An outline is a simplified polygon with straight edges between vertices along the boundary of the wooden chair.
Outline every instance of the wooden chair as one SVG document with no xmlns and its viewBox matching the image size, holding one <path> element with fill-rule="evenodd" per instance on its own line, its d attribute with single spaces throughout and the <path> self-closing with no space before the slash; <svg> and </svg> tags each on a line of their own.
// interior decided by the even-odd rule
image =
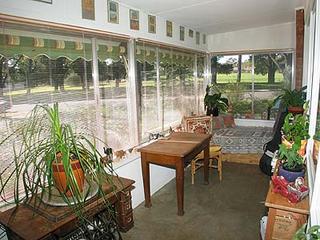
<svg viewBox="0 0 320 240">
<path fill-rule="evenodd" d="M 187 132 L 208 134 L 212 132 L 212 117 L 210 116 L 193 116 L 191 117 L 184 117 L 182 123 L 183 130 Z M 209 167 L 218 169 L 219 177 L 220 182 L 222 179 L 222 147 L 218 145 L 211 145 L 210 147 L 209 162 Z M 199 168 L 203 167 L 203 162 L 204 156 L 202 151 L 196 158 L 191 161 L 191 166 L 192 184 L 194 184 L 194 176 L 196 172 Z M 216 166 L 214 163 L 215 159 L 217 162 Z"/>
</svg>

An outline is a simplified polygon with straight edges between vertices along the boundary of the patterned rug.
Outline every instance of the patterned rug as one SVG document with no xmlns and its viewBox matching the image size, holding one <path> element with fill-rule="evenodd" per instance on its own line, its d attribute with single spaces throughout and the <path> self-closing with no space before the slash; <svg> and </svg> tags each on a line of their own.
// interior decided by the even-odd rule
<svg viewBox="0 0 320 240">
<path fill-rule="evenodd" d="M 212 142 L 215 144 L 220 144 L 223 148 L 223 153 L 263 153 L 263 145 L 267 142 L 272 139 L 272 128 L 264 127 L 243 127 L 237 126 L 234 128 L 227 128 L 215 130 L 213 132 Z"/>
</svg>

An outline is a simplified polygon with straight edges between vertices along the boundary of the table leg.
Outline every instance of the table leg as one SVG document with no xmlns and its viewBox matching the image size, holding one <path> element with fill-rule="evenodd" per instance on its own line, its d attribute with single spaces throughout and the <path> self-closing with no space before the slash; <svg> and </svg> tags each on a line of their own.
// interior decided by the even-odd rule
<svg viewBox="0 0 320 240">
<path fill-rule="evenodd" d="M 184 209 L 183 211 L 184 205 L 184 163 L 182 160 L 178 160 L 176 166 L 176 186 L 177 196 L 178 210 L 178 214 L 179 216 L 183 216 L 184 214 Z"/>
<path fill-rule="evenodd" d="M 151 204 L 150 191 L 150 176 L 149 163 L 146 158 L 145 154 L 142 153 L 141 156 L 141 164 L 142 168 L 143 182 L 144 187 L 145 203 L 145 207 L 149 208 L 153 205 Z"/>
<path fill-rule="evenodd" d="M 204 169 L 203 167 L 204 171 L 204 182 L 205 184 L 209 184 L 209 144 L 205 147 L 204 152 Z"/>
</svg>

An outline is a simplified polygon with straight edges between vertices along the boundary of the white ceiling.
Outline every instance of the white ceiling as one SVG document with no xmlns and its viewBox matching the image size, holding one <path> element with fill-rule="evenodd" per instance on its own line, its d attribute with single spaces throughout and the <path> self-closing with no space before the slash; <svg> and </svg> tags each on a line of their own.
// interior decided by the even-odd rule
<svg viewBox="0 0 320 240">
<path fill-rule="evenodd" d="M 295 8 L 303 7 L 305 3 L 305 0 L 120 0 L 120 2 L 129 6 L 143 10 L 145 12 L 150 13 L 187 26 L 203 32 L 211 34 L 238 30 L 243 29 L 277 24 L 289 22 L 293 22 L 295 18 Z"/>
</svg>

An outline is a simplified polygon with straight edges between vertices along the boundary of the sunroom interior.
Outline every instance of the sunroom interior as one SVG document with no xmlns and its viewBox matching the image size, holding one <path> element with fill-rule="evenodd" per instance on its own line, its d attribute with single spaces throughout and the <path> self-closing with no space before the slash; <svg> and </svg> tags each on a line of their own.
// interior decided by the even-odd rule
<svg viewBox="0 0 320 240">
<path fill-rule="evenodd" d="M 0 239 L 233 239 L 237 236 L 241 239 L 292 239 L 298 230 L 305 231 L 315 228 L 320 238 L 320 169 L 316 162 L 319 158 L 320 124 L 319 86 L 320 82 L 320 0 L 270 0 L 266 1 L 248 0 L 187 0 L 156 1 L 152 0 L 12 0 L 0 2 Z M 20 145 L 26 144 L 24 136 L 12 137 L 18 127 L 31 117 L 36 106 L 52 106 L 58 102 L 61 121 L 70 125 L 74 132 L 80 132 L 98 140 L 94 145 L 99 156 L 108 158 L 108 174 L 125 179 L 120 191 L 115 191 L 107 230 L 99 225 L 103 220 L 87 219 L 78 223 L 68 215 L 56 215 L 52 212 L 64 212 L 56 205 L 50 205 L 50 214 L 46 215 L 46 207 L 29 206 L 27 190 L 31 188 L 25 180 L 26 176 L 36 190 L 40 188 L 29 175 L 21 172 L 31 172 L 20 159 L 28 156 L 16 152 Z M 285 131 L 279 121 L 282 112 L 287 110 L 278 99 L 286 90 L 300 92 L 304 97 L 304 113 L 300 115 L 306 119 L 307 141 L 303 161 L 305 175 L 299 184 L 307 187 L 309 193 L 295 201 L 286 188 L 291 184 L 286 182 L 285 190 L 275 190 L 276 184 L 284 184 L 284 180 L 275 177 L 280 163 L 274 165 L 275 173 L 267 175 L 260 171 L 259 163 L 267 154 L 270 168 L 277 155 L 267 149 L 267 143 L 273 141 L 275 134 Z M 192 159 L 199 158 L 197 154 L 183 163 L 182 198 L 177 192 L 180 178 L 175 169 L 178 165 L 168 167 L 166 149 L 163 150 L 162 160 L 149 165 L 154 159 L 145 160 L 155 152 L 147 154 L 148 145 L 170 140 L 170 136 L 182 134 L 188 130 L 187 123 L 191 119 L 201 119 L 206 122 L 211 143 L 200 149 L 198 144 L 194 149 L 204 151 L 198 171 L 192 176 Z M 212 116 L 204 99 L 215 91 L 227 100 L 216 116 Z M 211 163 L 212 150 L 219 170 L 209 170 L 209 185 L 204 185 L 203 180 Z M 87 198 L 85 193 L 83 209 L 87 209 L 98 197 Z M 194 144 L 195 139 L 182 142 L 178 139 L 169 143 L 179 145 Z M 32 222 L 43 225 L 39 231 L 28 227 Z M 147 205 L 151 195 L 153 206 Z M 28 212 L 32 213 L 30 219 L 24 217 Z M 179 204 L 184 204 L 184 209 L 179 210 Z M 50 181 L 44 180 L 44 184 L 51 185 Z M 97 221 L 92 226 L 87 221 Z M 98 185 L 96 194 L 101 193 Z M 170 153 L 179 157 L 177 152 Z"/>
</svg>

